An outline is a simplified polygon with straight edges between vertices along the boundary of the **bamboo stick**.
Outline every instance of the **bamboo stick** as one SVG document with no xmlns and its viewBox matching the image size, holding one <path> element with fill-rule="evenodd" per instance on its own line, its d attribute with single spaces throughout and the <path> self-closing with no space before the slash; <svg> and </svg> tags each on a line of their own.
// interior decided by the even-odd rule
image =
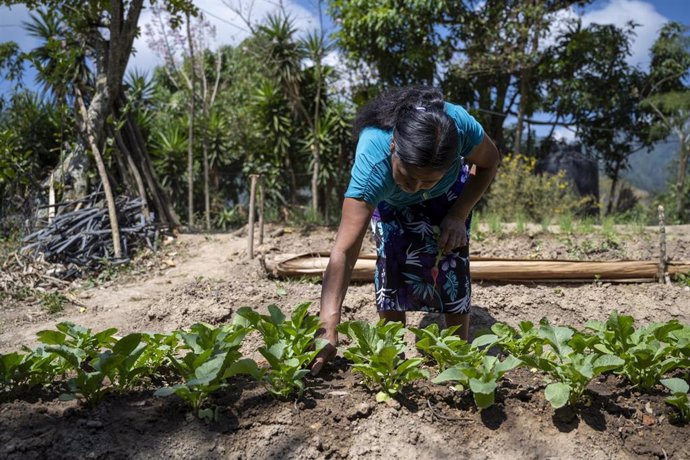
<svg viewBox="0 0 690 460">
<path fill-rule="evenodd" d="M 258 244 L 262 246 L 264 239 L 264 226 L 265 220 L 264 221 L 265 198 L 265 193 L 263 177 L 261 175 L 259 178 L 259 233 Z"/>
<path fill-rule="evenodd" d="M 250 259 L 254 258 L 253 244 L 254 236 L 255 210 L 255 205 L 256 191 L 257 181 L 258 175 L 254 174 L 250 175 L 251 182 L 250 185 L 250 198 L 249 207 L 248 240 L 248 255 Z"/>
<path fill-rule="evenodd" d="M 587 261 L 498 259 L 472 258 L 470 268 L 472 281 L 505 281 L 576 282 L 591 282 L 597 280 L 604 282 L 626 282 L 655 281 L 658 276 L 658 261 Z M 302 254 L 277 263 L 269 264 L 269 268 L 278 277 L 321 276 L 327 266 L 329 253 Z M 358 259 L 353 270 L 352 279 L 356 281 L 372 281 L 375 269 L 376 254 L 362 254 Z M 672 274 L 690 271 L 690 261 L 669 263 L 667 267 L 668 273 Z"/>
<path fill-rule="evenodd" d="M 664 207 L 660 204 L 658 207 L 659 231 L 660 255 L 658 270 L 658 282 L 668 284 L 670 281 L 667 271 L 666 242 L 665 221 Z"/>
</svg>

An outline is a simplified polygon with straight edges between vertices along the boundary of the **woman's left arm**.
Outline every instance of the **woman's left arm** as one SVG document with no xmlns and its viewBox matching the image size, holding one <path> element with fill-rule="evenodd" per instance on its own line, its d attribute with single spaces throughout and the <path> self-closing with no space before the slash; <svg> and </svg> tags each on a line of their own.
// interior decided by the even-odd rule
<svg viewBox="0 0 690 460">
<path fill-rule="evenodd" d="M 439 242 L 439 247 L 448 252 L 456 248 L 467 245 L 467 237 L 465 229 L 465 222 L 473 208 L 480 199 L 492 181 L 496 173 L 499 161 L 499 154 L 495 145 L 485 132 L 482 142 L 473 149 L 465 159 L 466 162 L 476 167 L 476 173 L 470 176 L 461 193 L 441 224 L 441 236 Z"/>
</svg>

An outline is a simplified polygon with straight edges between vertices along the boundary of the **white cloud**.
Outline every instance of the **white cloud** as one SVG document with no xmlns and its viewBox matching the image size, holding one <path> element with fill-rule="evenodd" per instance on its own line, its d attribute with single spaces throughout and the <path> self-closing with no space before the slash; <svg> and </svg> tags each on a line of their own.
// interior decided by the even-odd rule
<svg viewBox="0 0 690 460">
<path fill-rule="evenodd" d="M 567 24 L 577 18 L 581 18 L 583 26 L 594 24 L 613 24 L 621 28 L 626 27 L 628 22 L 632 21 L 640 26 L 635 28 L 635 34 L 631 39 L 631 55 L 627 60 L 629 64 L 645 67 L 649 65 L 649 50 L 656 39 L 661 28 L 669 19 L 657 12 L 653 4 L 639 0 L 609 0 L 600 8 L 580 13 L 571 7 L 557 12 L 549 34 L 542 40 L 541 47 L 545 48 L 554 44 L 556 36 L 565 31 Z"/>
<path fill-rule="evenodd" d="M 625 27 L 628 21 L 632 21 L 640 26 L 635 29 L 635 35 L 632 40 L 632 53 L 628 62 L 634 65 L 648 66 L 650 60 L 649 55 L 649 50 L 656 39 L 661 28 L 669 19 L 657 12 L 653 4 L 638 0 L 610 0 L 603 8 L 587 12 L 583 17 L 583 24 L 588 25 L 592 23 L 603 24 L 613 24 L 619 27 Z"/>
<path fill-rule="evenodd" d="M 213 49 L 220 45 L 236 45 L 251 34 L 243 21 L 229 6 L 248 5 L 253 3 L 247 0 L 195 0 L 195 4 L 204 16 L 216 29 L 215 43 L 208 44 Z M 137 51 L 136 55 L 130 59 L 129 68 L 135 67 L 148 72 L 163 61 L 147 46 L 147 38 L 143 32 L 146 24 L 151 22 L 152 16 L 151 10 L 143 10 L 139 23 L 143 33 L 135 41 L 134 46 Z M 318 28 L 319 22 L 315 14 L 293 1 L 283 1 L 286 12 L 291 16 L 298 33 Z M 252 23 L 261 22 L 269 13 L 278 11 L 277 2 L 270 0 L 255 0 L 253 4 L 250 19 Z M 248 16 L 247 8 L 242 8 L 244 16 Z"/>
</svg>

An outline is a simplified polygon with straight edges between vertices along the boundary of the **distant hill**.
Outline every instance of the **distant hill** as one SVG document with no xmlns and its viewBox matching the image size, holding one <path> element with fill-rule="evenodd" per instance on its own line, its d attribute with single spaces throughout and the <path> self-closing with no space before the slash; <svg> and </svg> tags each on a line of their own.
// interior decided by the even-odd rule
<svg viewBox="0 0 690 460">
<path fill-rule="evenodd" d="M 659 193 L 665 191 L 669 179 L 675 178 L 675 171 L 670 169 L 678 155 L 679 143 L 677 139 L 673 138 L 667 140 L 659 143 L 649 152 L 645 150 L 636 153 L 631 156 L 629 169 L 625 171 L 621 174 L 622 178 L 629 182 L 635 187 L 653 193 Z"/>
</svg>

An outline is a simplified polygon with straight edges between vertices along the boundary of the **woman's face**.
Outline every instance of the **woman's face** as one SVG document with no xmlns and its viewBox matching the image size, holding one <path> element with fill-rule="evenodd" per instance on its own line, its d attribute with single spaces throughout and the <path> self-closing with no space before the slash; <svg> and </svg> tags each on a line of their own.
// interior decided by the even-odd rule
<svg viewBox="0 0 690 460">
<path fill-rule="evenodd" d="M 406 164 L 401 160 L 395 150 L 395 143 L 391 141 L 392 169 L 392 174 L 395 182 L 405 193 L 415 193 L 421 190 L 427 190 L 433 188 L 444 176 L 446 172 L 435 169 L 425 168 L 417 166 Z"/>
</svg>

